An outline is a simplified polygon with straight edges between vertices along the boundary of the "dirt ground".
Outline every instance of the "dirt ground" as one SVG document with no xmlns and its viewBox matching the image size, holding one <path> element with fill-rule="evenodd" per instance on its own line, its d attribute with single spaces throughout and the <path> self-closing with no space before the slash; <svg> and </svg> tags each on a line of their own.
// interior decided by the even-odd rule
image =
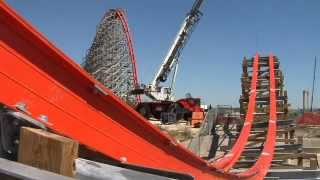
<svg viewBox="0 0 320 180">
<path fill-rule="evenodd" d="M 298 136 L 302 136 L 303 138 L 303 146 L 305 150 L 312 150 L 312 151 L 317 153 L 317 156 L 318 164 L 320 164 L 320 126 L 308 126 L 302 125 L 304 126 L 298 126 L 295 131 L 295 135 Z"/>
<path fill-rule="evenodd" d="M 188 125 L 186 121 L 179 121 L 178 123 L 172 124 L 161 124 L 161 122 L 156 120 L 150 120 L 150 122 L 159 128 L 159 129 L 168 134 L 182 144 L 187 145 L 189 141 L 192 137 L 196 136 L 199 130 L 199 128 L 193 128 L 192 126 Z"/>
<path fill-rule="evenodd" d="M 179 142 L 187 148 L 192 138 L 197 136 L 198 132 L 199 132 L 199 128 L 193 128 L 192 126 L 188 125 L 186 121 L 181 121 L 175 124 L 163 124 L 162 125 L 160 121 L 153 120 L 149 121 L 156 126 L 161 130 L 177 140 Z M 301 136 L 303 137 L 303 148 L 312 151 L 312 153 L 317 153 L 317 156 L 318 164 L 320 164 L 320 126 L 298 126 L 295 131 L 295 135 L 296 137 Z M 204 152 L 199 154 L 201 157 L 201 154 L 205 155 L 208 148 L 207 145 L 206 147 L 202 147 L 202 145 L 204 145 L 207 143 L 201 143 L 201 152 L 203 151 Z M 223 155 L 223 152 L 222 152 L 217 151 L 217 156 L 222 155 Z M 308 166 L 309 161 L 304 161 L 304 165 Z M 226 146 L 227 141 L 225 141 L 222 145 L 222 146 Z M 202 141 L 206 141 L 204 136 L 202 140 Z M 293 164 L 297 164 L 295 163 L 293 162 Z"/>
</svg>

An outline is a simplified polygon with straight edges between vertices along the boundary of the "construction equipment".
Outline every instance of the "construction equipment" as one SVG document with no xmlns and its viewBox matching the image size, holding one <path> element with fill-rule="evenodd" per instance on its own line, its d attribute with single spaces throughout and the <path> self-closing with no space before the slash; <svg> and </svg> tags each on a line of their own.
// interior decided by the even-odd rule
<svg viewBox="0 0 320 180">
<path fill-rule="evenodd" d="M 151 98 L 154 102 L 145 102 L 137 106 L 137 110 L 146 117 L 153 116 L 159 119 L 159 115 L 163 112 L 170 112 L 177 111 L 177 105 L 184 109 L 188 111 L 188 113 L 195 111 L 203 111 L 200 107 L 200 99 L 198 98 L 187 97 L 187 98 L 178 100 L 177 102 L 173 102 L 174 100 L 174 90 L 175 82 L 179 64 L 179 58 L 181 54 L 183 49 L 187 43 L 191 35 L 199 21 L 202 15 L 200 8 L 204 0 L 196 0 L 193 5 L 191 10 L 187 14 L 178 33 L 175 38 L 160 68 L 156 74 L 151 84 L 145 86 L 143 85 L 140 89 L 136 89 L 133 93 L 139 93 L 144 94 Z M 168 87 L 161 86 L 161 83 L 165 83 L 173 70 L 173 72 L 170 86 Z"/>
</svg>

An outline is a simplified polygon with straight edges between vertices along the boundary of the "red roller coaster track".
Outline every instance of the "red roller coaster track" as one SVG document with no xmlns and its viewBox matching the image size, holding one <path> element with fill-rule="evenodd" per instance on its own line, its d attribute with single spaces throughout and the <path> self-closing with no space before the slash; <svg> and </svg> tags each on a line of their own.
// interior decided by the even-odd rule
<svg viewBox="0 0 320 180">
<path fill-rule="evenodd" d="M 122 9 L 118 9 L 115 11 L 117 11 L 116 13 L 120 19 L 122 23 L 123 28 L 124 28 L 128 44 L 130 57 L 133 69 L 133 78 L 135 86 L 137 87 L 139 86 L 138 73 L 136 62 L 136 58 L 134 53 L 133 44 L 131 33 L 130 29 L 129 28 L 128 22 L 125 15 L 124 11 Z M 141 98 L 140 95 L 137 95 L 137 101 L 138 103 L 141 102 Z"/>
<path fill-rule="evenodd" d="M 240 174 L 234 174 L 227 172 L 237 160 L 243 149 L 241 144 L 232 149 L 232 158 L 225 157 L 214 165 L 196 156 L 152 125 L 134 110 L 120 100 L 109 90 L 97 81 L 93 79 L 78 65 L 50 43 L 45 37 L 38 32 L 1 0 L 0 5 L 0 80 L 1 87 L 0 102 L 16 111 L 21 111 L 37 120 L 56 132 L 77 140 L 81 143 L 119 162 L 131 164 L 163 170 L 174 171 L 192 175 L 196 179 L 262 179 L 266 174 L 271 163 L 274 148 L 276 128 L 276 101 L 274 75 L 273 56 L 270 54 L 270 116 L 267 139 L 262 153 L 253 167 Z M 255 101 L 256 80 L 252 79 L 252 89 L 246 122 L 252 124 Z M 245 125 L 239 138 L 242 144 L 246 144 L 250 130 L 249 125 Z M 257 72 L 258 55 L 256 55 L 254 73 Z M 16 106 L 23 103 L 26 107 L 23 111 Z M 46 116 L 46 120 L 40 118 Z"/>
<path fill-rule="evenodd" d="M 251 88 L 249 100 L 248 111 L 246 115 L 246 118 L 241 132 L 235 144 L 232 148 L 229 153 L 222 158 L 217 160 L 214 164 L 216 167 L 224 169 L 226 171 L 230 170 L 238 160 L 240 156 L 246 145 L 246 143 L 250 134 L 250 132 L 254 118 L 255 107 L 256 101 L 256 96 L 257 92 L 256 91 L 257 86 L 258 70 L 259 56 L 260 55 L 256 54 L 254 59 L 252 79 L 251 82 Z"/>
<path fill-rule="evenodd" d="M 270 53 L 269 60 L 269 64 L 270 70 L 269 74 L 270 74 L 269 80 L 270 84 L 270 91 L 269 89 L 270 95 L 270 105 L 269 116 L 268 131 L 265 144 L 263 149 L 261 155 L 256 162 L 253 167 L 252 167 L 248 170 L 247 171 L 240 174 L 241 177 L 250 177 L 250 179 L 263 179 L 267 173 L 272 161 L 276 139 L 276 123 L 277 119 L 276 108 L 276 85 L 275 81 L 274 60 L 274 56 Z"/>
</svg>

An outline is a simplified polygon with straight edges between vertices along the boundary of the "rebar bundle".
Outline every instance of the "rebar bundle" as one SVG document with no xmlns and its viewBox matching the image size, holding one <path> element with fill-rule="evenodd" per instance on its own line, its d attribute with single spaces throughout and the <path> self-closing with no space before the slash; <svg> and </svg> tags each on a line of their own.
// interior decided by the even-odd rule
<svg viewBox="0 0 320 180">
<path fill-rule="evenodd" d="M 136 104 L 138 99 L 135 95 L 131 95 L 130 92 L 134 89 L 138 82 L 137 81 L 136 69 L 134 56 L 131 44 L 131 39 L 126 19 L 125 20 L 123 11 L 119 9 L 113 9 L 105 14 L 97 28 L 96 34 L 91 47 L 87 52 L 84 64 L 84 69 L 118 96 L 130 104 Z"/>
</svg>

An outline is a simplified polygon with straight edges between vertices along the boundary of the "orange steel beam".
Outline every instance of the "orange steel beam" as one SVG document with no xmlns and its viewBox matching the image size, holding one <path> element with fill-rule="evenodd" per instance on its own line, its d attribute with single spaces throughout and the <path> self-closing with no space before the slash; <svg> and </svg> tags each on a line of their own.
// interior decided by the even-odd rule
<svg viewBox="0 0 320 180">
<path fill-rule="evenodd" d="M 0 5 L 0 81 L 1 87 L 0 102 L 13 109 L 20 110 L 16 107 L 22 104 L 26 107 L 23 111 L 49 128 L 61 134 L 77 140 L 81 143 L 117 161 L 146 167 L 190 174 L 197 179 L 234 179 L 239 176 L 221 172 L 177 143 L 175 140 L 164 134 L 145 119 L 101 84 L 92 78 L 78 65 L 55 47 L 1 0 Z"/>
<path fill-rule="evenodd" d="M 274 61 L 274 57 L 271 53 L 269 56 L 269 66 L 270 70 L 269 71 L 270 75 L 269 79 L 270 83 L 270 107 L 269 116 L 268 131 L 265 144 L 264 143 L 264 147 L 260 156 L 254 165 L 249 169 L 245 172 L 239 174 L 241 178 L 246 178 L 254 180 L 260 180 L 264 179 L 265 175 L 266 175 L 268 170 L 271 165 L 272 159 L 273 159 L 274 149 L 276 141 L 276 131 L 277 127 L 276 123 L 277 119 L 276 108 L 276 85 L 275 80 Z"/>
<path fill-rule="evenodd" d="M 256 103 L 256 97 L 257 91 L 256 93 L 257 86 L 258 70 L 259 58 L 259 54 L 257 53 L 254 58 L 251 85 L 251 86 L 248 109 L 243 127 L 238 138 L 236 142 L 230 151 L 224 156 L 220 159 L 213 163 L 214 167 L 220 168 L 226 171 L 230 170 L 238 160 L 245 147 L 249 137 L 252 125 L 254 119 L 254 115 Z"/>
</svg>

